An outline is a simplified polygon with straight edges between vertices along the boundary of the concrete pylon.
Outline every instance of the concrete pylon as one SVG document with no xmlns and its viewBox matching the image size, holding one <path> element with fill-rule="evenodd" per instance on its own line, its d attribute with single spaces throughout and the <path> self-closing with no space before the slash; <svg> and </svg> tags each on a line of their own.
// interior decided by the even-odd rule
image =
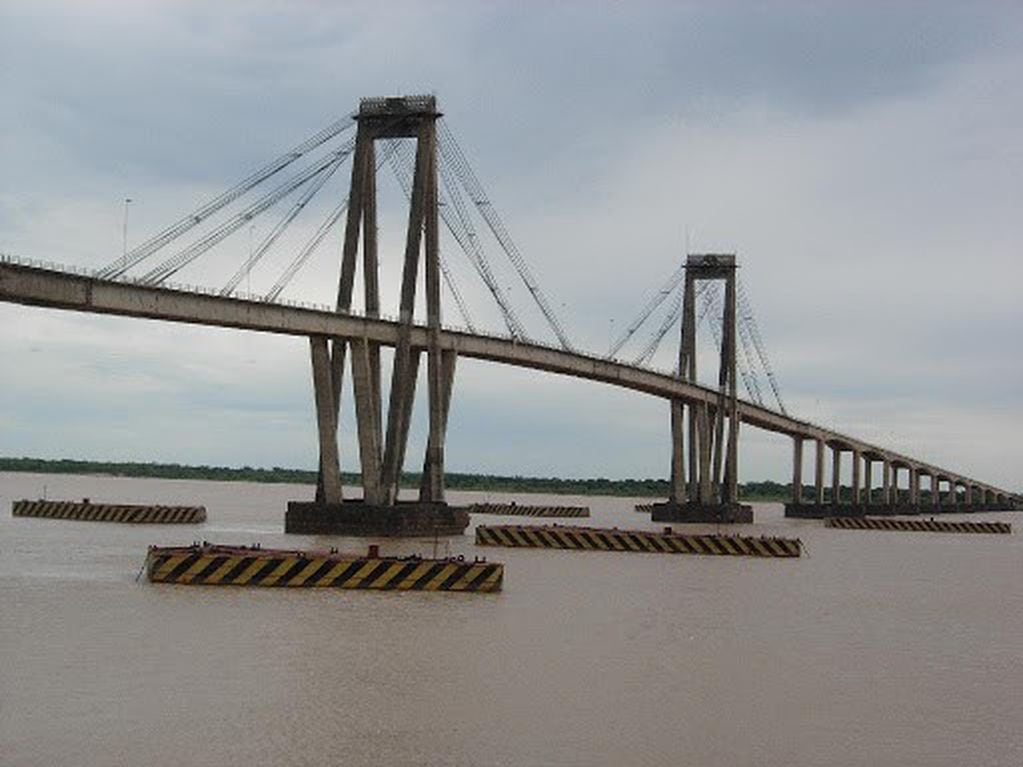
<svg viewBox="0 0 1023 767">
<path fill-rule="evenodd" d="M 852 497 L 851 502 L 853 506 L 857 508 L 861 506 L 861 474 L 862 456 L 861 451 L 853 449 L 852 454 Z"/>
<path fill-rule="evenodd" d="M 342 500 L 342 488 L 336 430 L 337 416 L 334 408 L 332 383 L 330 377 L 329 349 L 327 339 L 321 336 L 310 337 L 310 342 L 315 402 L 319 439 L 321 448 L 319 471 L 318 498 L 322 503 L 340 504 Z"/>
<path fill-rule="evenodd" d="M 824 473 L 825 451 L 825 442 L 821 439 L 815 439 L 815 504 L 819 507 L 824 505 Z"/>
<path fill-rule="evenodd" d="M 797 506 L 802 504 L 803 488 L 803 451 L 804 439 L 798 435 L 793 438 L 793 462 L 792 485 L 792 494 L 791 503 Z"/>
<path fill-rule="evenodd" d="M 841 501 L 841 465 L 842 449 L 838 444 L 832 446 L 832 483 L 831 506 L 838 506 Z"/>
<path fill-rule="evenodd" d="M 737 309 L 736 260 L 734 254 L 690 254 L 686 262 L 678 372 L 680 380 L 696 383 L 697 377 L 696 338 L 696 285 L 698 281 L 720 280 L 726 283 L 717 396 L 715 403 L 687 404 L 677 401 L 670 403 L 672 447 L 670 496 L 667 503 L 654 505 L 652 516 L 653 521 L 690 522 L 752 522 L 752 507 L 740 504 L 738 497 L 738 445 L 740 425 L 737 382 Z M 688 434 L 688 450 L 682 437 Z"/>
<path fill-rule="evenodd" d="M 332 428 L 320 428 L 321 473 L 315 504 L 290 503 L 285 530 L 292 532 L 332 532 L 359 535 L 427 535 L 461 533 L 470 521 L 466 510 L 447 508 L 444 486 L 444 445 L 455 367 L 455 352 L 442 352 L 436 119 L 440 117 L 433 95 L 363 99 L 360 105 L 337 300 L 337 312 L 351 312 L 361 235 L 365 313 L 370 317 L 380 317 L 379 267 L 377 233 L 376 142 L 381 139 L 415 139 L 416 151 L 405 244 L 399 308 L 399 332 L 395 349 L 386 422 L 382 411 L 380 345 L 366 339 L 333 339 L 330 359 L 331 401 L 324 409 L 325 418 L 333 419 Z M 424 262 L 427 323 L 426 365 L 429 409 L 429 435 L 418 502 L 399 502 L 398 498 L 422 350 L 411 347 L 420 261 Z M 337 428 L 346 353 L 351 363 L 364 498 L 341 502 L 340 495 L 327 488 L 327 466 L 332 473 L 331 454 L 336 455 Z"/>
</svg>

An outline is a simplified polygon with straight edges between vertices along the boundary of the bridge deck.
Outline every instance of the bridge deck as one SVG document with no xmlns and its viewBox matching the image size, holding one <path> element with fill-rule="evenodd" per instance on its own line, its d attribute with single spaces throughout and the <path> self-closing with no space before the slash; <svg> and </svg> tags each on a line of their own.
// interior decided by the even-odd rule
<svg viewBox="0 0 1023 767">
<path fill-rule="evenodd" d="M 319 335 L 349 339 L 363 339 L 393 347 L 398 340 L 399 322 L 334 312 L 325 307 L 301 306 L 222 296 L 174 288 L 145 286 L 129 282 L 100 280 L 88 275 L 0 261 L 0 301 L 50 308 L 302 336 Z M 714 389 L 682 381 L 669 374 L 595 356 L 505 338 L 446 329 L 441 333 L 441 346 L 462 356 L 601 382 L 671 400 L 676 399 L 689 403 L 716 403 L 718 394 Z M 742 422 L 773 432 L 808 439 L 817 439 L 904 467 L 970 484 L 987 491 L 1012 495 L 1005 490 L 813 424 L 743 400 L 739 404 Z M 414 325 L 410 339 L 414 348 L 427 349 L 427 327 Z"/>
</svg>

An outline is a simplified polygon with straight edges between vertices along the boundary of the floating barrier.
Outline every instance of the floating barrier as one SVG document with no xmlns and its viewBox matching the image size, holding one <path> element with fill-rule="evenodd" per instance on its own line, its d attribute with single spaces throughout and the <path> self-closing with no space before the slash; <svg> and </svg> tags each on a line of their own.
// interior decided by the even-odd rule
<svg viewBox="0 0 1023 767">
<path fill-rule="evenodd" d="M 469 506 L 470 513 L 481 513 L 510 516 L 521 516 L 559 518 L 581 518 L 590 516 L 590 509 L 586 507 L 562 506 L 538 506 L 520 505 L 515 503 L 501 504 L 482 503 Z"/>
<path fill-rule="evenodd" d="M 206 521 L 206 509 L 202 506 L 176 506 L 92 503 L 86 498 L 79 502 L 68 501 L 26 500 L 14 501 L 12 505 L 12 515 L 18 517 L 34 517 L 72 520 L 148 524 L 187 524 L 200 523 Z"/>
<path fill-rule="evenodd" d="M 771 537 L 751 537 L 710 534 L 679 534 L 666 527 L 662 532 L 559 526 L 480 526 L 476 528 L 476 544 L 524 548 L 543 548 L 689 554 L 791 558 L 801 556 L 802 545 L 800 540 Z"/>
<path fill-rule="evenodd" d="M 208 544 L 204 543 L 185 547 L 149 547 L 144 568 L 150 582 L 198 585 L 284 587 L 329 587 L 347 589 L 425 591 L 496 592 L 502 589 L 504 564 L 480 560 L 468 561 L 463 558 L 425 559 L 418 557 L 379 557 L 377 546 L 370 546 L 368 556 L 341 554 L 334 551 L 322 552 Z"/>
<path fill-rule="evenodd" d="M 931 532 L 966 533 L 1011 534 L 1011 524 L 1000 522 L 957 522 L 928 519 L 887 519 L 864 517 L 857 518 L 847 517 L 826 518 L 825 526 L 838 529 Z"/>
</svg>

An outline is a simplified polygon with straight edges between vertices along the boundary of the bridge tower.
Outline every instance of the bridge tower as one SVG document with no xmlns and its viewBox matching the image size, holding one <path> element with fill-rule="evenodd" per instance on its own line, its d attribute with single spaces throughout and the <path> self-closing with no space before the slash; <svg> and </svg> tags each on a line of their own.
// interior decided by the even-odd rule
<svg viewBox="0 0 1023 767">
<path fill-rule="evenodd" d="M 439 250 L 436 119 L 440 116 L 433 95 L 362 99 L 360 106 L 336 309 L 343 314 L 351 311 L 361 236 L 365 314 L 372 318 L 381 316 L 378 271 L 376 160 L 375 143 L 378 139 L 411 138 L 417 143 L 405 246 L 399 308 L 399 336 L 394 355 L 386 423 L 382 414 L 380 345 L 368 339 L 328 339 L 323 336 L 311 338 L 313 375 L 320 447 L 320 466 L 315 503 L 291 502 L 285 521 L 287 531 L 365 535 L 428 535 L 461 533 L 469 523 L 468 512 L 446 506 L 444 488 L 444 443 L 454 374 L 455 352 L 441 349 L 441 299 Z M 429 434 L 418 502 L 399 502 L 398 496 L 422 351 L 427 355 Z M 346 354 L 350 357 L 364 498 L 343 500 L 341 490 L 337 432 Z M 414 311 L 420 262 L 425 261 L 426 342 L 413 343 Z"/>
<path fill-rule="evenodd" d="M 696 331 L 697 327 L 696 297 L 698 281 L 720 280 L 725 283 L 724 315 L 722 325 L 717 401 L 713 404 L 686 404 L 679 400 L 671 401 L 672 460 L 671 465 L 671 494 L 667 503 L 654 505 L 652 516 L 653 521 L 696 522 L 752 522 L 752 507 L 738 503 L 738 446 L 740 419 L 737 392 L 737 315 L 736 260 L 733 254 L 687 255 L 684 287 L 678 377 L 685 382 L 697 383 Z"/>
</svg>

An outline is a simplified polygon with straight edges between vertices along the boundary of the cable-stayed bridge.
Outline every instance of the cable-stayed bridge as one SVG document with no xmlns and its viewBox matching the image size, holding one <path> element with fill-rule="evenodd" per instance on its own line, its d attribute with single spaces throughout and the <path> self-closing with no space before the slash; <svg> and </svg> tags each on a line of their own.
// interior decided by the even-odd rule
<svg viewBox="0 0 1023 767">
<path fill-rule="evenodd" d="M 320 452 L 320 475 L 315 502 L 290 504 L 289 529 L 416 533 L 455 532 L 464 528 L 465 518 L 446 506 L 444 487 L 444 446 L 457 357 L 473 358 L 606 383 L 663 398 L 670 403 L 671 497 L 655 511 L 655 518 L 682 521 L 739 521 L 750 518 L 737 496 L 739 426 L 749 425 L 792 437 L 794 495 L 787 511 L 794 516 L 1011 508 L 1020 500 L 1009 492 L 963 474 L 793 417 L 787 411 L 732 254 L 691 255 L 649 299 L 605 355 L 580 352 L 509 232 L 431 96 L 363 99 L 357 112 L 337 121 L 97 271 L 0 256 L 0 300 L 36 306 L 309 337 Z M 377 175 L 389 165 L 409 203 L 397 317 L 381 313 L 377 232 Z M 331 208 L 266 292 L 239 294 L 240 286 L 349 159 L 351 167 L 349 195 Z M 217 245 L 271 212 L 278 218 L 222 287 L 191 288 L 173 284 L 180 272 L 210 258 Z M 281 297 L 342 219 L 344 226 L 337 299 L 333 306 L 314 306 Z M 414 395 L 424 354 L 429 413 L 429 432 L 418 502 L 398 501 Z M 480 331 L 440 245 L 442 223 L 485 287 L 504 327 L 499 335 Z M 363 490 L 361 499 L 342 498 L 337 433 L 341 391 L 347 370 L 353 385 Z M 533 336 L 496 275 L 487 240 L 513 269 L 553 340 L 548 344 Z M 720 350 L 717 387 L 698 382 L 696 332 L 708 325 Z M 671 330 L 679 333 L 677 364 L 672 372 L 650 369 L 649 362 Z M 394 349 L 387 408 L 383 401 L 380 347 Z M 808 442 L 814 451 L 812 493 L 803 497 L 804 448 Z M 443 288 L 462 319 L 458 328 L 441 323 Z M 842 455 L 852 453 L 851 493 L 842 494 Z M 654 326 L 639 350 L 627 357 L 623 351 L 650 322 Z M 831 488 L 824 487 L 826 453 L 831 450 Z M 353 300 L 359 271 L 363 295 L 360 309 Z M 875 465 L 880 469 L 880 488 L 872 480 Z M 425 321 L 415 316 L 425 303 Z M 740 380 L 747 397 L 737 396 Z"/>
</svg>

